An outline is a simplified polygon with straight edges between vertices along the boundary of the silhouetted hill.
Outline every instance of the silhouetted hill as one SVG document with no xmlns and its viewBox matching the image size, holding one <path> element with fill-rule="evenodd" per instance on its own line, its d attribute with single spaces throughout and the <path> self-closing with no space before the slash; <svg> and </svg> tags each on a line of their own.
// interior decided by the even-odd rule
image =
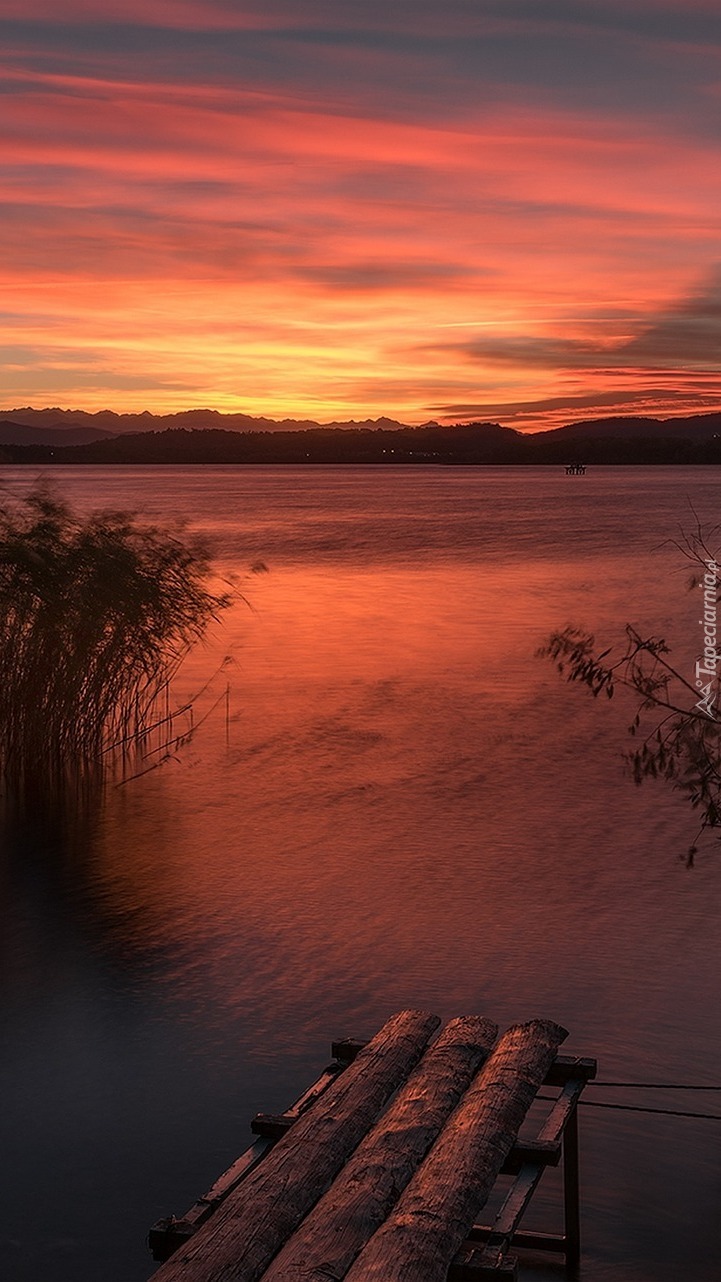
<svg viewBox="0 0 721 1282">
<path fill-rule="evenodd" d="M 53 427 L 31 426 L 0 417 L 0 445 L 44 445 L 63 448 L 67 446 L 82 445 L 99 440 L 112 438 L 110 433 L 99 429 L 85 426 L 67 427 L 63 426 Z"/>
<path fill-rule="evenodd" d="M 721 435 L 721 412 L 662 420 L 650 417 L 628 416 L 590 420 L 574 423 L 555 429 L 534 434 L 536 441 L 579 442 L 602 439 L 668 440 L 674 438 L 690 440 L 708 440 Z"/>
<path fill-rule="evenodd" d="M 16 462 L 113 463 L 429 463 L 521 462 L 525 443 L 521 434 L 496 424 L 472 424 L 446 428 L 434 424 L 422 427 L 340 429 L 336 427 L 315 427 L 304 431 L 238 432 L 217 429 L 191 430 L 180 428 L 123 435 L 89 444 L 62 449 L 46 447 L 5 447 Z"/>
</svg>

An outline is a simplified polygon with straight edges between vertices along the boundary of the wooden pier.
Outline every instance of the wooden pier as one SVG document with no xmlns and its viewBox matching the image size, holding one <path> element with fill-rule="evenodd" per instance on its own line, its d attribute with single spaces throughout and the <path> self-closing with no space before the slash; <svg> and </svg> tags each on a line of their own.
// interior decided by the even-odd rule
<svg viewBox="0 0 721 1282">
<path fill-rule="evenodd" d="M 347 1040 L 332 1044 L 333 1059 L 313 1085 L 282 1115 L 259 1114 L 250 1125 L 258 1139 L 181 1218 L 169 1217 L 151 1228 L 148 1240 L 155 1260 L 164 1261 L 151 1282 L 425 1282 L 487 1282 L 518 1277 L 518 1264 L 511 1247 L 558 1252 L 572 1272 L 580 1260 L 580 1232 L 577 1103 L 586 1083 L 596 1075 L 596 1060 L 557 1055 L 567 1032 L 546 1019 L 512 1026 L 499 1038 L 497 1026 L 478 1015 L 455 1018 L 432 1040 L 441 1020 L 425 1012 L 405 1011 L 393 1016 L 369 1043 Z M 545 1169 L 564 1160 L 564 1233 L 523 1233 L 518 1226 Z M 541 1086 L 559 1088 L 534 1139 L 521 1141 L 518 1132 Z M 499 1176 L 513 1177 L 494 1222 L 486 1226 L 475 1223 Z"/>
</svg>

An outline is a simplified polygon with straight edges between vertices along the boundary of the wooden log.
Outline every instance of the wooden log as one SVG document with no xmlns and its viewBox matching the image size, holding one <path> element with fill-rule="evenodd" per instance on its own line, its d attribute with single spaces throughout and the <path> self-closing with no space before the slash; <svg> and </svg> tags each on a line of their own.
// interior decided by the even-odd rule
<svg viewBox="0 0 721 1282">
<path fill-rule="evenodd" d="M 272 1149 L 256 1169 L 232 1191 L 210 1219 L 153 1276 L 153 1282 L 256 1282 L 275 1254 L 323 1193 L 372 1125 L 386 1100 L 411 1072 L 440 1021 L 435 1015 L 407 1010 L 391 1018 L 319 1100 Z"/>
<path fill-rule="evenodd" d="M 477 1212 L 485 1203 L 527 1111 L 554 1058 L 557 1048 L 567 1031 L 548 1021 L 536 1021 L 511 1027 L 500 1040 L 388 1218 L 366 1246 L 347 1275 L 348 1282 L 445 1282 L 450 1264 L 472 1226 Z"/>
<path fill-rule="evenodd" d="M 364 1245 L 384 1220 L 494 1044 L 498 1026 L 481 1017 L 469 1016 L 452 1020 L 424 1056 L 414 1073 L 347 1163 L 326 1194 L 303 1221 L 263 1275 L 263 1282 L 322 1282 L 343 1277 Z"/>
<path fill-rule="evenodd" d="M 576 1119 L 577 1103 L 588 1078 L 583 1067 L 579 1078 L 568 1080 L 545 1121 L 535 1145 L 514 1145 L 504 1167 L 506 1170 L 516 1148 L 525 1153 L 525 1160 L 497 1215 L 492 1230 L 474 1226 L 469 1233 L 469 1240 L 456 1255 L 449 1272 L 450 1282 L 463 1282 L 464 1278 L 478 1275 L 480 1268 L 496 1268 L 511 1244 L 530 1246 L 534 1249 L 554 1249 L 566 1255 L 567 1262 L 572 1261 L 575 1268 L 580 1257 L 579 1189 L 578 1184 L 578 1149 Z M 564 1202 L 566 1231 L 564 1235 L 520 1233 L 518 1227 L 545 1169 L 535 1152 L 537 1145 L 542 1153 L 547 1144 L 555 1150 L 562 1140 L 564 1153 Z M 473 1243 L 482 1240 L 486 1245 L 480 1251 Z M 571 1125 L 570 1146 L 568 1131 Z"/>
</svg>

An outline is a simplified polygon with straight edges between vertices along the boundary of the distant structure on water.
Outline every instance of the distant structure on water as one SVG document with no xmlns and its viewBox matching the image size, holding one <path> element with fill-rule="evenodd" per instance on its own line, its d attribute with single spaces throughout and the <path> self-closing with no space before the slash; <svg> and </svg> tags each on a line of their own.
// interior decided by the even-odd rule
<svg viewBox="0 0 721 1282">
<path fill-rule="evenodd" d="M 567 464 L 565 469 L 567 475 L 585 475 L 586 471 L 586 467 L 585 464 L 578 462 Z"/>
</svg>

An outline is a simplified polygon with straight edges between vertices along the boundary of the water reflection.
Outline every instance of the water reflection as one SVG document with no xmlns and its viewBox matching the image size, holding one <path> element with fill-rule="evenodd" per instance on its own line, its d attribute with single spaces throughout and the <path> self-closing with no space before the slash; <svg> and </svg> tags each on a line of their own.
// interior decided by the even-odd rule
<svg viewBox="0 0 721 1282">
<path fill-rule="evenodd" d="M 671 491 L 651 476 L 647 514 L 637 512 L 638 495 L 593 487 L 564 501 L 548 478 L 531 500 L 516 480 L 445 475 L 433 481 L 372 478 L 255 475 L 182 471 L 171 499 L 148 480 L 150 501 L 191 508 L 198 525 L 218 525 L 231 570 L 268 551 L 264 538 L 270 527 L 279 553 L 269 575 L 253 581 L 252 612 L 238 606 L 206 648 L 195 653 L 183 679 L 192 693 L 230 650 L 237 655 L 227 736 L 224 715 L 211 716 L 196 737 L 158 770 L 107 792 L 91 814 L 7 832 L 4 1015 L 12 1040 L 0 1086 L 16 1102 L 15 1119 L 4 1118 L 14 1179 L 4 1195 L 13 1228 L 12 1282 L 50 1274 L 59 1282 L 145 1278 L 144 1232 L 158 1215 L 182 1211 L 246 1143 L 248 1116 L 285 1105 L 325 1058 L 329 1036 L 370 1034 L 394 1008 L 419 1004 L 446 1015 L 479 1010 L 502 1022 L 548 1014 L 572 1029 L 571 1052 L 598 1054 L 606 1076 L 698 1078 L 721 1053 L 714 943 L 721 900 L 721 880 L 710 858 L 688 876 L 675 857 L 687 846 L 685 806 L 658 786 L 634 790 L 620 768 L 626 718 L 583 698 L 532 656 L 550 628 L 575 620 L 606 634 L 629 616 L 684 641 L 695 627 L 693 607 L 653 549 L 671 520 Z M 646 1282 L 673 1282 L 688 1269 L 709 1282 L 719 1245 L 714 1197 L 715 1137 L 700 1124 L 600 1115 L 584 1119 L 586 1282 L 621 1276 Z M 122 1238 L 109 1253 L 104 1225 L 123 1207 Z M 334 549 L 320 562 L 303 551 L 320 540 Z M 43 1225 L 26 1208 L 42 1204 Z M 418 542 L 406 547 L 413 518 Z"/>
</svg>

